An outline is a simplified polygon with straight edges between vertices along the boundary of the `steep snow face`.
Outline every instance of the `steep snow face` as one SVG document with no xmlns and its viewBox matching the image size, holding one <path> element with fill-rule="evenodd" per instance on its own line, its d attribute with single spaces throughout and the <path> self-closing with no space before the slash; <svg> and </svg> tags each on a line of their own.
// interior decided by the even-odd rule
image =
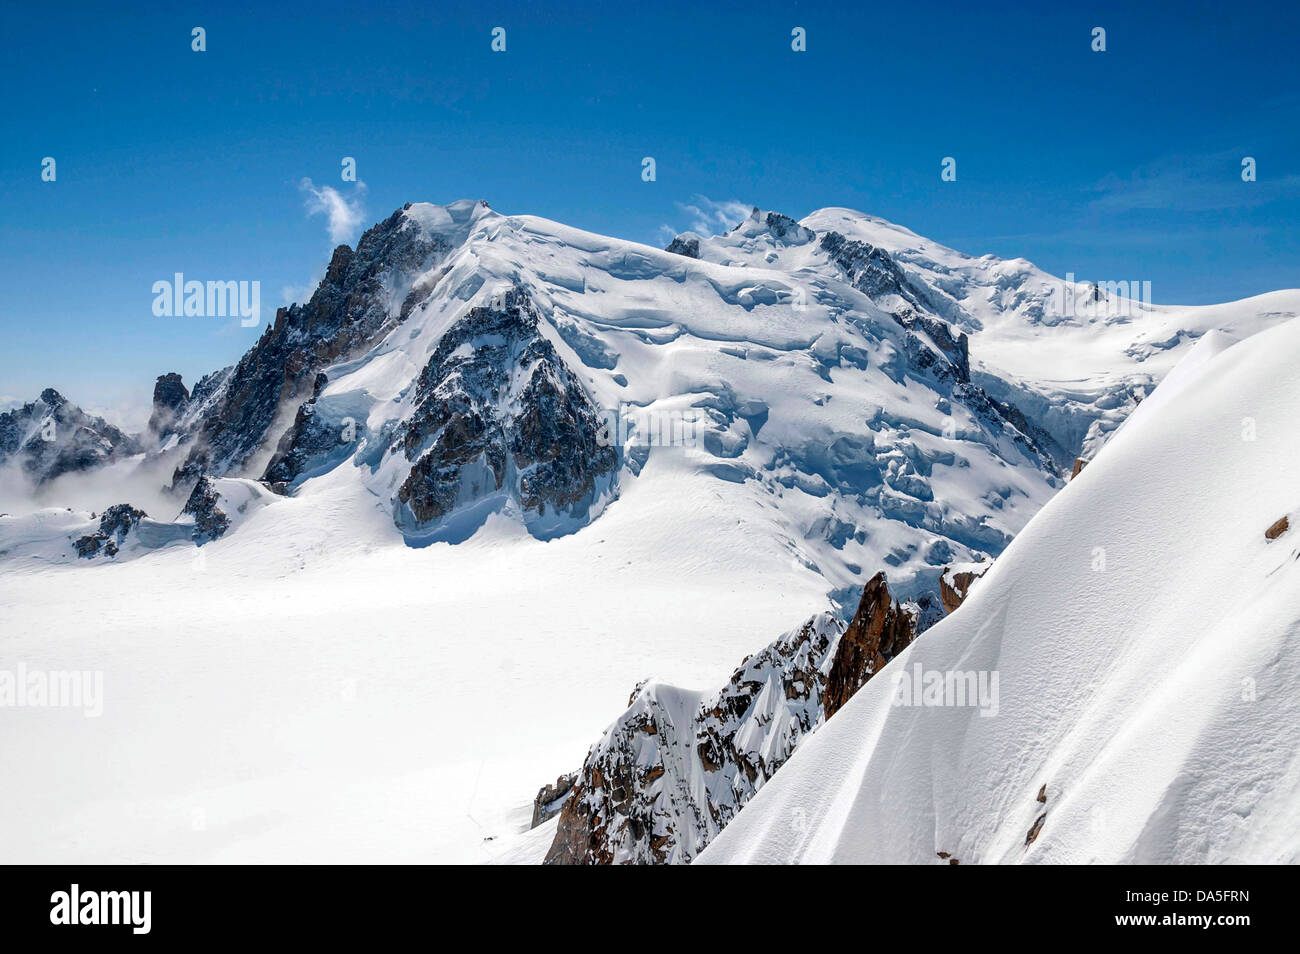
<svg viewBox="0 0 1300 954">
<path fill-rule="evenodd" d="M 1204 342 L 1070 485 L 1039 513 L 972 590 L 961 608 L 908 648 L 803 746 L 698 860 L 703 863 L 809 862 L 1250 863 L 1300 861 L 1300 701 L 1293 690 L 1300 677 L 1300 540 L 1295 529 L 1300 497 L 1294 480 L 1300 461 L 1293 425 L 1300 411 L 1300 322 L 1292 321 L 1229 347 L 1217 335 Z"/>
</svg>

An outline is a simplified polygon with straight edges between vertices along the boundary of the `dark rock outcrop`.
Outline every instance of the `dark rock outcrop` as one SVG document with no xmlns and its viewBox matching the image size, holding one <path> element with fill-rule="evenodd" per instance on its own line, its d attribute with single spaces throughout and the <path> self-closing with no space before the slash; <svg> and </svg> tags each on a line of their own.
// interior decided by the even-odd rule
<svg viewBox="0 0 1300 954">
<path fill-rule="evenodd" d="M 1265 532 L 1266 540 L 1271 541 L 1278 538 L 1289 529 L 1289 520 L 1287 516 L 1283 516 L 1269 527 Z"/>
<path fill-rule="evenodd" d="M 829 719 L 874 675 L 911 643 L 915 633 L 917 619 L 896 602 L 891 601 L 884 572 L 879 572 L 866 585 L 857 611 L 838 643 L 822 697 L 825 718 Z"/>
<path fill-rule="evenodd" d="M 676 236 L 665 250 L 668 252 L 696 259 L 700 258 L 700 242 L 698 237 Z"/>
<path fill-rule="evenodd" d="M 397 495 L 419 525 L 435 521 L 460 505 L 506 490 L 529 512 L 568 511 L 591 498 L 600 479 L 616 469 L 617 453 L 598 441 L 602 420 L 585 390 L 538 328 L 538 314 L 524 290 L 514 287 L 495 304 L 473 308 L 446 332 L 417 381 L 418 408 L 398 430 L 391 451 L 403 453 L 412 466 Z"/>
<path fill-rule="evenodd" d="M 196 483 L 181 513 L 194 518 L 194 527 L 191 535 L 195 543 L 200 546 L 219 538 L 229 529 L 230 523 L 229 516 L 219 507 L 220 497 L 208 476 L 201 476 Z"/>
<path fill-rule="evenodd" d="M 181 375 L 173 371 L 157 377 L 154 389 L 152 403 L 152 411 L 148 424 L 148 431 L 157 442 L 161 442 L 173 434 L 173 426 L 184 413 L 190 401 L 189 391 L 185 388 Z"/>
<path fill-rule="evenodd" d="M 344 423 L 328 420 L 320 414 L 314 398 L 299 407 L 293 424 L 282 437 L 262 479 L 273 484 L 287 484 L 302 475 L 314 464 L 340 458 L 356 445 L 364 429 L 363 423 L 349 419 Z"/>
<path fill-rule="evenodd" d="M 82 537 L 74 543 L 78 558 L 91 558 L 101 554 L 110 558 L 116 556 L 129 533 L 138 525 L 141 519 L 147 517 L 146 513 L 127 504 L 118 504 L 110 507 L 101 515 L 99 528 L 96 533 Z"/>
<path fill-rule="evenodd" d="M 940 597 L 946 612 L 952 613 L 964 602 L 974 581 L 983 576 L 991 564 L 962 568 L 945 567 L 940 579 Z"/>
</svg>

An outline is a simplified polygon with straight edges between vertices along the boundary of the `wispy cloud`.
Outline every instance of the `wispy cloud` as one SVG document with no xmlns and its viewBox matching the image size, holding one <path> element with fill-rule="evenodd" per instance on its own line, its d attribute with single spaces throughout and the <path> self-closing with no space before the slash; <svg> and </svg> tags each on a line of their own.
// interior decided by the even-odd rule
<svg viewBox="0 0 1300 954">
<path fill-rule="evenodd" d="M 687 202 L 676 202 L 675 205 L 686 221 L 686 229 L 676 229 L 666 224 L 660 228 L 671 236 L 687 230 L 706 236 L 727 232 L 750 215 L 753 206 L 735 199 L 716 201 L 701 194 L 696 194 Z"/>
<path fill-rule="evenodd" d="M 316 186 L 310 178 L 303 178 L 299 184 L 305 198 L 305 206 L 308 215 L 324 214 L 327 218 L 328 230 L 332 241 L 336 243 L 347 243 L 362 225 L 364 218 L 363 198 L 366 191 L 365 182 L 357 181 L 351 196 L 345 196 L 338 190 L 328 185 Z"/>
</svg>

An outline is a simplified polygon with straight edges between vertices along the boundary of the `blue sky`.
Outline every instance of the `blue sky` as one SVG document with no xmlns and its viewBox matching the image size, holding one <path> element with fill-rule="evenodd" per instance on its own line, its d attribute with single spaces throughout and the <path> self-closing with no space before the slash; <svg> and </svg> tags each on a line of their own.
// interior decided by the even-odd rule
<svg viewBox="0 0 1300 954">
<path fill-rule="evenodd" d="M 965 252 L 1027 258 L 1051 272 L 1098 280 L 1149 279 L 1157 302 L 1207 303 L 1300 284 L 1300 5 L 1288 3 L 954 3 L 931 4 L 390 4 L 378 12 L 361 3 L 139 5 L 130 13 L 71 3 L 0 14 L 1 189 L 0 394 L 27 399 L 51 384 L 86 405 L 140 415 L 158 373 L 179 370 L 187 382 L 236 359 L 261 333 L 218 318 L 155 318 L 151 285 L 179 271 L 192 278 L 260 281 L 264 321 L 286 297 L 305 298 L 333 248 L 326 215 L 310 215 L 302 179 L 340 189 L 370 225 L 405 202 L 485 198 L 497 211 L 539 214 L 587 229 L 661 245 L 704 213 L 741 201 L 800 217 L 821 206 L 848 206 L 877 214 Z M 354 156 L 364 193 L 339 180 L 343 156 Z M 943 156 L 957 157 L 958 181 L 939 181 Z M 1258 182 L 1241 182 L 1241 158 L 1257 158 Z M 656 157 L 657 182 L 641 181 L 641 157 Z M 494 26 L 506 28 L 507 52 L 489 49 Z M 789 48 L 794 26 L 807 30 L 807 52 Z M 1094 26 L 1106 28 L 1107 52 L 1090 50 Z M 40 181 L 45 156 L 57 159 L 57 181 Z M 190 50 L 194 26 L 206 29 L 207 51 Z"/>
</svg>

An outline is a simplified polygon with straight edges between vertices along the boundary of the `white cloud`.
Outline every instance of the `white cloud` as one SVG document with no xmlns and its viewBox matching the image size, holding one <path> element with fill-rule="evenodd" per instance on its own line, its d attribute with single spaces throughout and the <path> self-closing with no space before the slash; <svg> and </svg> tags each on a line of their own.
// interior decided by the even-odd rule
<svg viewBox="0 0 1300 954">
<path fill-rule="evenodd" d="M 345 196 L 339 191 L 328 185 L 316 186 L 310 178 L 303 178 L 299 185 L 305 196 L 305 204 L 308 215 L 323 214 L 327 216 L 330 239 L 337 244 L 349 242 L 363 223 L 364 211 L 362 200 L 366 191 L 365 183 L 358 181 L 351 196 Z"/>
<path fill-rule="evenodd" d="M 749 216 L 753 206 L 734 199 L 717 201 L 697 193 L 689 203 L 677 202 L 677 207 L 688 219 L 688 229 L 703 236 L 709 236 L 729 231 Z"/>
</svg>

